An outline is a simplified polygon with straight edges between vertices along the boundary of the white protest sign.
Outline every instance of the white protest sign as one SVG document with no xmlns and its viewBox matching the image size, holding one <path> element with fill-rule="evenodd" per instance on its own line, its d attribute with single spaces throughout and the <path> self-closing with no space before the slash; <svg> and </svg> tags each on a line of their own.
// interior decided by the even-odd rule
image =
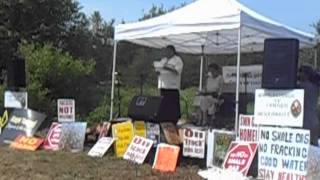
<svg viewBox="0 0 320 180">
<path fill-rule="evenodd" d="M 19 92 L 9 91 L 5 91 L 4 96 L 4 107 L 7 108 L 22 108 L 27 109 L 28 105 L 27 101 L 28 99 L 27 92 Z"/>
<path fill-rule="evenodd" d="M 304 93 L 304 89 L 286 90 L 277 90 L 257 89 L 255 95 L 255 105 L 254 109 L 255 123 L 257 124 L 268 125 L 283 126 L 302 127 L 303 123 Z"/>
<path fill-rule="evenodd" d="M 239 140 L 243 142 L 257 142 L 258 140 L 258 128 L 254 121 L 254 116 L 252 115 L 246 115 L 240 114 L 239 117 Z"/>
<path fill-rule="evenodd" d="M 282 128 L 274 127 L 260 127 L 259 133 L 258 174 L 259 178 L 265 179 L 290 180 L 300 179 L 304 180 L 307 173 L 307 164 L 309 147 L 310 139 L 310 135 L 309 130 L 299 129 Z"/>
<path fill-rule="evenodd" d="M 199 158 L 204 158 L 205 154 L 205 141 L 206 137 L 205 136 L 205 132 L 199 130 L 187 128 L 185 130 L 184 128 L 183 145 L 183 155 L 186 156 L 194 157 Z"/>
<path fill-rule="evenodd" d="M 58 121 L 61 122 L 74 122 L 75 120 L 75 100 L 73 99 L 58 99 L 58 109 L 57 107 L 58 113 Z"/>
<path fill-rule="evenodd" d="M 240 77 L 239 88 L 239 92 L 243 92 L 247 91 L 249 93 L 254 93 L 256 89 L 261 88 L 262 72 L 262 65 L 251 65 L 247 66 L 241 66 L 240 69 Z M 236 85 L 236 80 L 237 76 L 236 71 L 237 67 L 235 66 L 223 66 L 222 71 L 223 69 L 223 79 L 225 84 L 228 85 Z"/>
<path fill-rule="evenodd" d="M 153 141 L 139 136 L 134 136 L 134 137 L 126 151 L 123 157 L 124 159 L 129 160 L 135 162 L 139 164 L 142 164 L 144 161 L 153 144 Z"/>
<path fill-rule="evenodd" d="M 160 141 L 160 125 L 155 123 L 146 122 L 146 126 L 147 128 L 146 133 L 146 137 L 149 139 L 153 140 L 153 145 L 155 148 Z"/>
<path fill-rule="evenodd" d="M 89 156 L 94 157 L 103 157 L 103 156 L 107 151 L 113 143 L 114 142 L 114 138 L 108 137 L 101 137 L 97 142 L 91 149 L 88 153 Z"/>
</svg>

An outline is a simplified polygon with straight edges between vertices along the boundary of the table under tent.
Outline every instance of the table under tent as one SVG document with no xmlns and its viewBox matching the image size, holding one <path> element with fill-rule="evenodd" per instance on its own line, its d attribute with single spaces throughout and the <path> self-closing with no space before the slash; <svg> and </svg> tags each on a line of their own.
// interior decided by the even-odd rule
<svg viewBox="0 0 320 180">
<path fill-rule="evenodd" d="M 239 101 L 240 62 L 241 53 L 262 52 L 264 48 L 264 40 L 268 38 L 294 38 L 299 40 L 300 44 L 300 48 L 313 48 L 316 43 L 314 35 L 300 31 L 279 23 L 265 17 L 246 7 L 235 0 L 198 0 L 190 4 L 161 16 L 139 22 L 117 25 L 115 28 L 115 36 L 112 76 L 112 84 L 110 116 L 110 121 L 113 117 L 114 89 L 116 62 L 117 42 L 122 41 L 126 41 L 140 45 L 159 49 L 171 44 L 176 48 L 177 52 L 191 54 L 195 54 L 201 56 L 199 82 L 199 90 L 202 89 L 204 62 L 203 58 L 205 54 L 237 54 L 237 70 L 235 101 L 235 131 L 238 127 Z"/>
</svg>

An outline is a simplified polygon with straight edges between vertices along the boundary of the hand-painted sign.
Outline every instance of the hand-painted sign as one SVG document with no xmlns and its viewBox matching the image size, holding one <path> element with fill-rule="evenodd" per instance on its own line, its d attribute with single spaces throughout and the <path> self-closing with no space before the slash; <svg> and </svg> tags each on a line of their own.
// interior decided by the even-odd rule
<svg viewBox="0 0 320 180">
<path fill-rule="evenodd" d="M 135 121 L 133 125 L 134 125 L 134 131 L 135 135 L 143 137 L 146 137 L 146 126 L 144 121 Z"/>
<path fill-rule="evenodd" d="M 257 142 L 258 140 L 258 126 L 255 124 L 254 120 L 254 116 L 252 115 L 244 115 L 240 114 L 239 119 L 239 133 L 238 131 L 239 136 L 239 140 L 243 142 Z"/>
<path fill-rule="evenodd" d="M 112 130 L 113 138 L 115 138 L 115 152 L 117 157 L 122 157 L 130 144 L 133 137 L 134 132 L 133 131 L 133 127 L 132 123 L 128 121 L 128 122 L 121 123 L 115 124 L 112 126 Z"/>
<path fill-rule="evenodd" d="M 58 103 L 57 101 L 58 107 L 57 106 L 58 116 L 58 121 L 61 122 L 74 122 L 75 120 L 75 100 L 73 99 L 58 99 Z"/>
<path fill-rule="evenodd" d="M 59 145 L 62 133 L 62 124 L 55 122 L 53 122 L 49 130 L 46 138 L 43 144 L 43 148 L 47 150 L 59 150 Z"/>
<path fill-rule="evenodd" d="M 125 153 L 123 157 L 124 159 L 132 161 L 136 163 L 141 164 L 143 163 L 145 159 L 153 144 L 153 141 L 139 136 L 135 136 L 131 142 Z"/>
<path fill-rule="evenodd" d="M 162 172 L 174 172 L 176 168 L 178 158 L 180 149 L 180 147 L 174 145 L 164 144 L 159 144 L 157 147 L 157 149 L 154 162 L 153 164 L 153 168 Z"/>
<path fill-rule="evenodd" d="M 186 156 L 194 157 L 199 158 L 204 158 L 205 152 L 205 141 L 206 137 L 205 136 L 205 132 L 199 130 L 187 128 L 185 130 L 184 128 L 183 145 L 183 155 Z"/>
<path fill-rule="evenodd" d="M 20 149 L 34 151 L 42 144 L 43 140 L 43 139 L 36 138 L 32 137 L 28 137 L 23 135 L 19 135 L 14 141 L 14 142 L 11 143 L 10 147 L 17 149 Z"/>
<path fill-rule="evenodd" d="M 97 142 L 91 149 L 88 153 L 89 156 L 94 157 L 103 157 L 103 156 L 108 150 L 113 143 L 114 141 L 114 139 L 110 137 L 101 137 Z"/>
</svg>

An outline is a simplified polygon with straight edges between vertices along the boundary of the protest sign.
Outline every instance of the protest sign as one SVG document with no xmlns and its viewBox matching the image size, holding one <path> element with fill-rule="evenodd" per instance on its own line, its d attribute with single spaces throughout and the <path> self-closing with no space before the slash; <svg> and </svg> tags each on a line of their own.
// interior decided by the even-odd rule
<svg viewBox="0 0 320 180">
<path fill-rule="evenodd" d="M 303 123 L 304 105 L 304 89 L 286 90 L 277 90 L 257 89 L 255 95 L 255 105 L 254 109 L 255 123 L 257 124 L 266 125 L 285 126 L 302 127 Z"/>
<path fill-rule="evenodd" d="M 126 151 L 123 157 L 124 159 L 129 160 L 138 164 L 142 164 L 144 161 L 153 144 L 153 141 L 140 136 L 134 136 L 134 137 Z"/>
<path fill-rule="evenodd" d="M 43 140 L 43 139 L 31 137 L 28 137 L 23 135 L 19 135 L 14 141 L 15 142 L 12 142 L 10 146 L 11 148 L 27 150 L 34 151 L 42 144 Z"/>
<path fill-rule="evenodd" d="M 153 146 L 156 147 L 160 141 L 160 125 L 155 123 L 147 122 L 146 124 L 147 128 L 146 135 L 147 138 L 153 140 Z"/>
<path fill-rule="evenodd" d="M 310 135 L 309 130 L 299 129 L 282 128 L 274 127 L 260 127 L 259 133 L 258 174 L 259 178 L 268 179 L 287 180 L 300 179 L 304 180 L 307 173 L 307 164 L 308 154 L 310 139 Z"/>
<path fill-rule="evenodd" d="M 10 143 L 14 140 L 15 140 L 18 135 L 25 135 L 31 138 L 44 120 L 46 116 L 44 114 L 34 111 L 30 109 L 15 109 L 10 113 L 9 120 L 0 137 L 0 142 Z"/>
<path fill-rule="evenodd" d="M 176 168 L 177 164 L 178 157 L 179 155 L 180 147 L 174 145 L 164 144 L 159 144 L 157 147 L 157 149 L 154 162 L 153 164 L 153 168 L 162 172 L 174 172 Z"/>
<path fill-rule="evenodd" d="M 168 144 L 172 144 L 179 145 L 181 141 L 181 140 L 176 127 L 173 123 L 169 122 L 165 122 L 167 123 L 162 123 L 160 124 L 165 136 L 166 140 Z"/>
<path fill-rule="evenodd" d="M 87 123 L 85 122 L 74 122 L 70 123 L 62 123 L 62 128 L 61 126 L 62 131 L 61 138 L 59 144 L 59 148 L 73 152 L 79 152 L 83 150 L 84 143 L 85 139 L 85 135 Z"/>
<path fill-rule="evenodd" d="M 0 135 L 2 132 L 2 128 L 5 127 L 6 123 L 7 125 L 8 119 L 8 114 L 7 110 L 5 110 L 2 116 L 1 118 L 0 116 Z"/>
<path fill-rule="evenodd" d="M 27 100 L 28 100 L 27 92 L 19 92 L 9 91 L 5 91 L 4 96 L 4 107 L 7 108 L 15 108 L 19 109 L 22 108 L 26 109 L 28 106 Z"/>
<path fill-rule="evenodd" d="M 250 65 L 248 66 L 240 66 L 240 71 L 239 92 L 254 93 L 255 93 L 255 89 L 261 88 L 262 72 L 262 65 Z M 226 86 L 226 89 L 230 89 L 234 90 L 236 85 L 237 71 L 236 72 L 237 68 L 236 66 L 223 66 L 222 70 L 224 83 L 225 83 L 224 86 Z M 230 88 L 227 87 L 230 86 Z"/>
<path fill-rule="evenodd" d="M 108 137 L 101 137 L 97 142 L 91 149 L 88 153 L 89 156 L 94 157 L 103 157 L 103 156 L 107 151 L 113 143 L 114 142 L 114 138 Z"/>
<path fill-rule="evenodd" d="M 224 162 L 223 167 L 226 169 L 232 169 L 240 172 L 244 175 L 247 175 L 253 159 L 256 153 L 258 144 L 256 143 L 236 142 L 232 142 L 229 149 Z"/>
<path fill-rule="evenodd" d="M 239 133 L 238 131 L 239 136 L 239 140 L 243 142 L 257 142 L 258 140 L 258 127 L 255 123 L 254 120 L 254 116 L 252 115 L 246 115 L 240 114 L 239 117 Z"/>
<path fill-rule="evenodd" d="M 236 137 L 235 133 L 231 131 L 219 130 L 213 129 L 215 130 L 208 130 L 207 147 L 207 161 L 206 163 L 207 167 L 221 166 L 225 158 L 225 156 L 231 143 L 235 138 Z"/>
<path fill-rule="evenodd" d="M 58 121 L 61 122 L 74 122 L 75 120 L 75 100 L 73 99 L 58 99 L 57 105 L 58 115 Z"/>
<path fill-rule="evenodd" d="M 61 138 L 62 130 L 62 124 L 55 122 L 53 122 L 49 130 L 46 138 L 43 144 L 43 148 L 46 150 L 59 150 L 59 143 Z"/>
<path fill-rule="evenodd" d="M 116 156 L 118 157 L 122 157 L 130 144 L 133 137 L 134 132 L 133 131 L 133 126 L 131 122 L 129 121 L 127 122 L 115 124 L 112 126 L 112 130 L 113 138 L 115 138 L 115 147 L 114 145 Z"/>
<path fill-rule="evenodd" d="M 99 138 L 98 139 L 102 138 L 103 137 L 107 137 L 111 124 L 110 122 L 103 122 L 101 128 L 99 129 L 100 133 L 99 134 Z"/>
<path fill-rule="evenodd" d="M 205 152 L 205 132 L 199 130 L 187 128 L 185 130 L 184 128 L 183 145 L 183 155 L 186 156 L 194 157 L 199 158 L 204 158 Z"/>
<path fill-rule="evenodd" d="M 146 126 L 144 121 L 135 121 L 134 124 L 134 134 L 138 136 L 145 137 L 146 137 Z"/>
</svg>

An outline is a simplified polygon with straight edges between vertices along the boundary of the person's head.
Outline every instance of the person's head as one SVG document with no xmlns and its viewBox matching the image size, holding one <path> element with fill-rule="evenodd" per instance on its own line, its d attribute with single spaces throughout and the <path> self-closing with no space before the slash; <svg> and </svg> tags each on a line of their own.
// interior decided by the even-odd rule
<svg viewBox="0 0 320 180">
<path fill-rule="evenodd" d="M 217 64 L 215 63 L 211 63 L 211 65 L 210 63 L 208 67 L 209 73 L 210 71 L 213 77 L 217 77 L 217 76 L 221 75 L 221 67 Z"/>
<path fill-rule="evenodd" d="M 164 51 L 166 57 L 169 58 L 170 58 L 176 54 L 176 51 L 174 46 L 173 45 L 170 45 L 166 46 L 166 47 Z"/>
</svg>

